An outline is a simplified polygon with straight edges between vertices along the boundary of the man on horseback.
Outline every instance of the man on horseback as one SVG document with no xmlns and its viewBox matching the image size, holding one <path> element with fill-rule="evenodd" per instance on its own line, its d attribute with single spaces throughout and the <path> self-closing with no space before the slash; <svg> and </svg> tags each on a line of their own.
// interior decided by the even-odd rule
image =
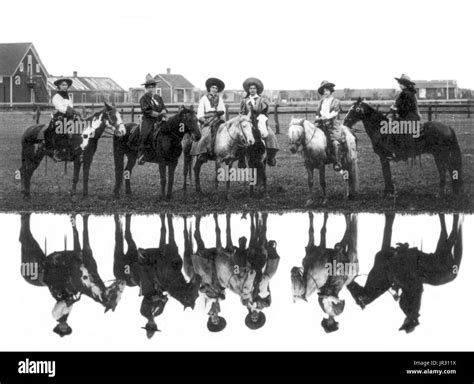
<svg viewBox="0 0 474 384">
<path fill-rule="evenodd" d="M 246 93 L 246 97 L 241 102 L 240 114 L 247 115 L 251 113 L 252 124 L 256 130 L 260 124 L 264 124 L 268 132 L 268 136 L 264 140 L 267 153 L 267 164 L 270 166 L 276 166 L 276 154 L 279 149 L 278 143 L 275 135 L 272 129 L 268 125 L 268 113 L 269 105 L 267 100 L 261 96 L 264 89 L 263 83 L 257 78 L 249 78 L 244 81 L 243 86 Z M 242 154 L 239 159 L 239 168 L 245 168 L 245 159 Z"/>
<path fill-rule="evenodd" d="M 54 152 L 52 158 L 56 161 L 62 161 L 65 156 L 66 148 L 59 149 L 57 146 L 58 142 L 54 139 L 57 134 L 65 134 L 65 131 L 68 121 L 81 117 L 79 112 L 78 112 L 73 109 L 73 101 L 69 98 L 68 89 L 72 84 L 72 80 L 68 78 L 59 78 L 54 83 L 58 89 L 52 100 L 53 105 L 55 109 L 55 113 L 53 115 L 48 127 L 44 132 L 45 146 L 45 150 Z M 55 132 L 56 125 L 59 121 L 63 124 L 63 128 L 60 133 Z"/>
<path fill-rule="evenodd" d="M 220 125 L 225 122 L 225 115 L 226 109 L 222 97 L 218 94 L 223 91 L 225 87 L 224 82 L 217 78 L 207 78 L 205 85 L 208 92 L 200 99 L 197 113 L 197 117 L 202 126 L 203 134 L 200 142 L 208 148 L 206 148 L 211 158 L 214 157 L 214 150 L 217 131 Z M 210 144 L 209 141 L 209 134 L 210 136 Z"/>
<path fill-rule="evenodd" d="M 159 124 L 166 119 L 166 113 L 168 112 L 161 97 L 155 93 L 157 81 L 150 76 L 147 76 L 147 81 L 141 85 L 145 86 L 146 91 L 140 100 L 140 105 L 142 113 L 142 117 L 140 129 L 140 140 L 138 158 L 138 164 L 141 165 L 145 164 L 144 157 L 146 153 L 147 141 L 148 138 L 155 125 Z"/>
<path fill-rule="evenodd" d="M 316 115 L 315 124 L 325 132 L 328 138 L 328 142 L 332 144 L 330 146 L 334 162 L 333 166 L 335 171 L 339 171 L 342 169 L 340 144 L 342 137 L 341 121 L 339 120 L 340 108 L 340 101 L 333 96 L 335 84 L 329 82 L 324 80 L 318 89 L 318 93 L 322 96 L 322 99 L 316 110 Z"/>
</svg>

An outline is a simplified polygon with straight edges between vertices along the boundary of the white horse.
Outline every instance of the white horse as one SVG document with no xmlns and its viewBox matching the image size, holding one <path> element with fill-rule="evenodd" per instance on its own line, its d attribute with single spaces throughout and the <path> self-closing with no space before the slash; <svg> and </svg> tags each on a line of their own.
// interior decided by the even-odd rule
<svg viewBox="0 0 474 384">
<path fill-rule="evenodd" d="M 216 157 L 215 162 L 216 167 L 215 188 L 218 189 L 218 174 L 219 170 L 226 166 L 231 169 L 233 164 L 238 158 L 238 151 L 246 148 L 254 144 L 255 140 L 252 131 L 252 123 L 249 116 L 245 115 L 240 115 L 220 125 L 216 134 L 214 152 Z M 197 193 L 202 193 L 200 182 L 200 172 L 202 164 L 207 161 L 206 157 L 196 156 L 197 158 L 194 168 L 196 189 Z M 189 153 L 185 153 L 185 163 L 190 163 L 192 158 Z M 230 180 L 227 180 L 226 186 L 227 192 L 227 196 L 229 197 Z"/>
<path fill-rule="evenodd" d="M 308 120 L 292 118 L 288 130 L 290 149 L 291 153 L 296 153 L 298 148 L 302 147 L 305 164 L 308 175 L 309 197 L 306 203 L 306 207 L 313 204 L 313 180 L 315 167 L 319 170 L 320 185 L 323 192 L 323 205 L 327 203 L 325 173 L 325 165 L 334 163 L 328 155 L 328 148 L 327 136 L 323 131 Z M 354 198 L 357 191 L 358 185 L 357 148 L 356 138 L 347 126 L 342 126 L 342 131 L 343 141 L 341 146 L 342 168 L 340 172 L 346 182 L 346 197 L 350 199 Z"/>
</svg>

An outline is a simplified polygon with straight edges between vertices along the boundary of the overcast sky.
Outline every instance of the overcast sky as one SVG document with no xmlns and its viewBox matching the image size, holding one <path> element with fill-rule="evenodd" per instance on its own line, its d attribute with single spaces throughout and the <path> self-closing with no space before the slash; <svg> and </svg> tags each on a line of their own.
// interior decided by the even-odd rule
<svg viewBox="0 0 474 384">
<path fill-rule="evenodd" d="M 437 0 L 422 1 L 400 0 L 395 1 L 347 0 L 330 1 L 292 0 L 251 1 L 189 0 L 157 1 L 144 0 L 103 2 L 88 0 L 73 2 L 50 0 L 43 1 L 25 0 L 20 3 L 8 0 L 2 3 L 2 20 L 0 27 L 0 42 L 33 42 L 49 72 L 54 75 L 70 75 L 75 69 L 82 75 L 111 77 L 126 89 L 143 83 L 146 74 L 164 73 L 168 67 L 189 79 L 196 87 L 203 88 L 205 79 L 214 75 L 225 81 L 228 89 L 239 89 L 244 79 L 250 76 L 260 77 L 268 89 L 314 89 L 325 79 L 335 83 L 337 88 L 397 87 L 394 77 L 406 72 L 412 79 L 456 79 L 461 87 L 474 88 L 473 62 L 472 58 L 473 10 L 472 1 L 464 0 L 441 1 Z"/>
</svg>

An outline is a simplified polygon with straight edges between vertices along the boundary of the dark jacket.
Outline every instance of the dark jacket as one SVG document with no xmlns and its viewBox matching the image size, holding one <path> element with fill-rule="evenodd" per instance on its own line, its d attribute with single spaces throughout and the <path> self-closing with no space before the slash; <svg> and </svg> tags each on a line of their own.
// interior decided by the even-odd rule
<svg viewBox="0 0 474 384">
<path fill-rule="evenodd" d="M 153 96 L 146 92 L 140 99 L 140 105 L 143 115 L 142 120 L 151 120 L 154 122 L 158 121 L 157 117 L 152 115 L 152 112 L 162 113 L 163 112 L 168 112 L 164 104 L 163 100 L 160 95 L 154 94 Z"/>
<path fill-rule="evenodd" d="M 397 98 L 395 102 L 395 106 L 397 110 L 398 115 L 401 120 L 409 120 L 416 121 L 420 120 L 420 117 L 418 109 L 418 105 L 416 97 L 416 90 L 407 88 L 402 91 Z"/>
</svg>

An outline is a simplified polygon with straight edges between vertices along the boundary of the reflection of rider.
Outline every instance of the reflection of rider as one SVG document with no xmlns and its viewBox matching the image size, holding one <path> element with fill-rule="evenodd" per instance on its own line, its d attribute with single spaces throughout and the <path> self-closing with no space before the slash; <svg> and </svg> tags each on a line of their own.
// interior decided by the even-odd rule
<svg viewBox="0 0 474 384">
<path fill-rule="evenodd" d="M 247 115 L 251 112 L 252 123 L 256 129 L 259 124 L 265 124 L 268 131 L 268 136 L 264 139 L 267 153 L 267 164 L 270 166 L 276 166 L 276 161 L 275 156 L 279 149 L 276 137 L 272 129 L 268 125 L 268 113 L 269 105 L 267 100 L 263 97 L 261 95 L 264 89 L 263 83 L 258 78 L 249 78 L 244 81 L 243 86 L 246 93 L 246 97 L 241 102 L 240 114 Z M 239 167 L 244 168 L 245 160 L 241 157 L 239 160 Z"/>
<path fill-rule="evenodd" d="M 218 94 L 223 91 L 225 87 L 224 82 L 217 78 L 210 78 L 206 80 L 207 94 L 200 98 L 197 116 L 203 128 L 208 126 L 210 131 L 204 134 L 202 140 L 206 140 L 205 135 L 211 134 L 211 138 L 210 147 L 207 148 L 212 157 L 214 154 L 215 140 L 218 127 L 225 122 L 225 118 L 222 117 L 225 115 L 225 106 L 222 97 Z"/>
<path fill-rule="evenodd" d="M 166 119 L 167 110 L 161 97 L 155 93 L 156 85 L 157 81 L 150 76 L 143 85 L 145 86 L 146 91 L 140 100 L 140 105 L 142 113 L 142 117 L 140 129 L 140 140 L 138 158 L 138 164 L 142 165 L 145 163 L 144 158 L 146 151 L 146 143 L 149 135 L 155 125 L 156 124 L 161 122 Z"/>
<path fill-rule="evenodd" d="M 53 159 L 56 161 L 61 161 L 60 150 L 55 148 L 54 133 L 56 121 L 62 119 L 62 125 L 69 120 L 67 119 L 72 119 L 76 116 L 81 116 L 78 112 L 73 109 L 73 101 L 69 98 L 68 89 L 72 84 L 72 80 L 67 78 L 61 78 L 53 82 L 59 89 L 52 99 L 52 103 L 55 109 L 55 113 L 53 114 L 52 119 L 47 129 L 44 134 L 45 138 L 45 150 L 53 150 Z"/>
<path fill-rule="evenodd" d="M 316 110 L 316 118 L 315 122 L 326 134 L 329 138 L 334 158 L 334 170 L 338 171 L 342 170 L 340 149 L 341 131 L 341 121 L 339 120 L 340 106 L 340 101 L 332 96 L 334 92 L 335 84 L 331 83 L 327 81 L 323 81 L 318 89 L 318 93 L 322 96 L 322 99 Z"/>
</svg>

